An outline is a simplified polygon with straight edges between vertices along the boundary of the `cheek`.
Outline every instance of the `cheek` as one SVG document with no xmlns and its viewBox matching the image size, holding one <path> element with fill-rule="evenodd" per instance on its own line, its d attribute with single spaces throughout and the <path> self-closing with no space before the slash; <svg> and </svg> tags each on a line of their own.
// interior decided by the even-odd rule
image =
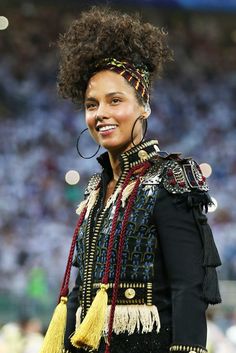
<svg viewBox="0 0 236 353">
<path fill-rule="evenodd" d="M 122 109 L 118 111 L 120 112 L 116 112 L 116 118 L 119 123 L 124 124 L 122 123 L 129 125 L 133 125 L 134 121 L 138 118 L 138 114 L 133 108 L 128 106 L 129 107 L 125 107 Z"/>
<path fill-rule="evenodd" d="M 119 117 L 119 121 L 121 125 L 121 129 L 125 136 L 130 136 L 131 132 L 133 135 L 133 137 L 138 136 L 143 133 L 142 132 L 142 123 L 138 119 L 142 114 L 139 108 L 134 105 L 132 106 L 127 106 Z"/>
<path fill-rule="evenodd" d="M 87 126 L 88 130 L 90 134 L 94 139 L 94 140 L 98 141 L 96 139 L 96 134 L 95 127 L 94 123 L 95 119 L 93 115 L 94 114 L 88 113 L 90 114 L 86 113 L 85 114 L 85 122 Z"/>
<path fill-rule="evenodd" d="M 94 124 L 94 118 L 93 114 L 89 113 L 85 113 L 85 122 L 88 128 L 91 129 L 92 129 L 92 128 Z"/>
</svg>

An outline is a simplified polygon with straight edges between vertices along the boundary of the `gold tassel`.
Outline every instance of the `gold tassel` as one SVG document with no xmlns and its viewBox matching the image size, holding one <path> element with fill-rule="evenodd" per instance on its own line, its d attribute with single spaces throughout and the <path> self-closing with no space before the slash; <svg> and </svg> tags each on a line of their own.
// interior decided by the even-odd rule
<svg viewBox="0 0 236 353">
<path fill-rule="evenodd" d="M 104 326 L 105 319 L 107 310 L 108 297 L 107 293 L 108 285 L 102 284 L 96 295 L 83 321 L 74 334 L 71 338 L 72 345 L 78 348 L 82 348 L 91 350 L 98 349 Z"/>
<path fill-rule="evenodd" d="M 65 297 L 61 297 L 60 302 L 55 309 L 49 326 L 41 348 L 40 353 L 60 353 L 63 351 L 64 343 L 64 337 L 66 325 L 67 309 L 67 298 Z"/>
</svg>

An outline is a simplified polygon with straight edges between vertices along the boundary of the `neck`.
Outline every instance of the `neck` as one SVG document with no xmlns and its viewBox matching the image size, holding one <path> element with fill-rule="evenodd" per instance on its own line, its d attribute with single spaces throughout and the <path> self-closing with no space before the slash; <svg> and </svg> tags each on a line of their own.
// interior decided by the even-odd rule
<svg viewBox="0 0 236 353">
<path fill-rule="evenodd" d="M 130 141 L 125 148 L 123 148 L 122 152 L 118 150 L 116 151 L 108 151 L 110 162 L 113 173 L 113 179 L 117 182 L 119 178 L 121 173 L 120 161 L 120 157 L 121 153 L 125 152 L 129 150 L 134 147 Z M 136 136 L 136 139 L 135 137 L 134 142 L 135 146 L 139 144 L 142 138 L 143 137 Z"/>
<path fill-rule="evenodd" d="M 119 178 L 121 173 L 121 170 L 119 156 L 121 155 L 117 154 L 114 154 L 109 152 L 109 157 L 111 166 L 113 173 L 113 179 L 116 181 L 118 181 Z"/>
</svg>

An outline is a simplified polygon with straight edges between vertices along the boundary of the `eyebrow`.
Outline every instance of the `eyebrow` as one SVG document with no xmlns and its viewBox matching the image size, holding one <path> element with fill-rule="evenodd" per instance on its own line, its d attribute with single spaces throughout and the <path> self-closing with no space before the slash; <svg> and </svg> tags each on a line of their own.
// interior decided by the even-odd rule
<svg viewBox="0 0 236 353">
<path fill-rule="evenodd" d="M 123 95 L 126 95 L 122 92 L 116 91 L 118 92 L 111 92 L 107 94 L 106 93 L 106 97 L 108 97 L 108 98 L 112 96 L 117 95 L 117 94 L 125 96 Z M 98 100 L 94 97 L 88 97 L 84 99 L 86 100 L 84 101 L 96 101 Z"/>
</svg>

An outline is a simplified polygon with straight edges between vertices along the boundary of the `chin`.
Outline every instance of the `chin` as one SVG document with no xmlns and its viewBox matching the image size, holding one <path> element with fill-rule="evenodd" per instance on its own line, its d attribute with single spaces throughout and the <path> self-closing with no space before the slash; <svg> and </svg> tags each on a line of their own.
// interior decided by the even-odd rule
<svg viewBox="0 0 236 353">
<path fill-rule="evenodd" d="M 109 152 L 112 153 L 120 154 L 132 148 L 132 144 L 129 140 L 129 142 L 122 144 L 113 143 L 115 144 L 107 143 L 100 144 Z"/>
</svg>

